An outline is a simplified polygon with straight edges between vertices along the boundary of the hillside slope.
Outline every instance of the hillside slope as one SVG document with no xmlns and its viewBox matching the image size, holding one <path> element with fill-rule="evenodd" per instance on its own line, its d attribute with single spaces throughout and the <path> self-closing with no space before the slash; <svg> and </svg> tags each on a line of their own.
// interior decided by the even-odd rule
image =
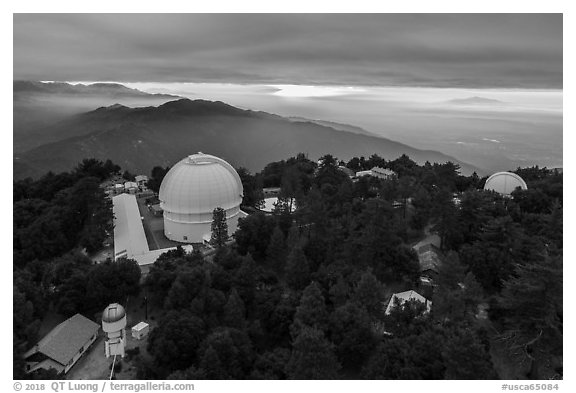
<svg viewBox="0 0 576 393">
<path fill-rule="evenodd" d="M 451 161 L 461 164 L 463 173 L 468 174 L 479 169 L 438 152 L 419 150 L 391 140 L 348 132 L 309 122 L 294 122 L 275 115 L 242 110 L 220 102 L 182 99 L 163 104 L 157 107 L 133 108 L 116 105 L 76 116 L 55 126 L 60 136 L 69 135 L 66 139 L 40 146 L 14 157 L 14 178 L 36 177 L 50 170 L 55 172 L 69 170 L 84 158 L 89 157 L 111 160 L 132 172 L 149 173 L 152 167 L 157 165 L 170 166 L 187 155 L 201 151 L 224 158 L 236 167 L 243 166 L 254 172 L 261 170 L 266 164 L 304 152 L 313 160 L 327 153 L 346 160 L 354 156 L 369 156 L 374 153 L 391 160 L 405 153 L 418 163 Z"/>
<path fill-rule="evenodd" d="M 115 83 L 73 84 L 57 82 L 51 83 L 27 81 L 13 81 L 13 108 L 14 126 L 13 130 L 14 142 L 14 151 L 21 152 L 51 142 L 63 139 L 59 134 L 48 127 L 73 115 L 82 113 L 103 106 L 107 106 L 117 103 L 130 106 L 143 106 L 158 105 L 179 98 L 178 96 L 163 94 L 150 94 Z"/>
</svg>

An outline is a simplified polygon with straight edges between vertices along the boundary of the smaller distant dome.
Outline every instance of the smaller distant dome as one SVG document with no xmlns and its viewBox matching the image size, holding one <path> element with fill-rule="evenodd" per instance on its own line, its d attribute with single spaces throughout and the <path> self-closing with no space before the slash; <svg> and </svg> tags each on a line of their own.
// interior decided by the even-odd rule
<svg viewBox="0 0 576 393">
<path fill-rule="evenodd" d="M 102 315 L 102 321 L 108 323 L 113 323 L 119 321 L 126 316 L 126 312 L 123 306 L 117 303 L 113 303 L 106 307 Z"/>
<path fill-rule="evenodd" d="M 510 195 L 518 186 L 523 190 L 527 190 L 527 186 L 524 180 L 518 175 L 514 173 L 508 172 L 498 172 L 489 177 L 486 181 L 484 188 L 484 190 L 489 190 L 497 192 L 503 195 Z"/>
</svg>

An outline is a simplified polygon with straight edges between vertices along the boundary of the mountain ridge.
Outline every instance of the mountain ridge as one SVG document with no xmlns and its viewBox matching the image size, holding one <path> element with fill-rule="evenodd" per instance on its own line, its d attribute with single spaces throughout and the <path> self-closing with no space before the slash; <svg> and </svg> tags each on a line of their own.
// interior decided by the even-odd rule
<svg viewBox="0 0 576 393">
<path fill-rule="evenodd" d="M 438 152 L 421 150 L 385 138 L 356 134 L 309 122 L 295 122 L 273 114 L 240 109 L 222 102 L 180 99 L 157 106 L 135 108 L 113 105 L 78 115 L 55 126 L 67 138 L 39 146 L 14 156 L 14 175 L 16 179 L 29 176 L 37 177 L 50 170 L 57 172 L 71 169 L 84 158 L 110 159 L 132 172 L 149 173 L 152 167 L 172 165 L 183 157 L 194 151 L 204 151 L 222 157 L 237 167 L 243 166 L 254 172 L 261 170 L 267 163 L 287 158 L 303 151 L 315 159 L 328 152 L 341 159 L 348 159 L 354 156 L 377 154 L 391 160 L 405 153 L 418 163 L 452 161 L 461 165 L 463 173 L 470 173 L 478 168 Z M 86 132 L 83 136 L 78 130 Z"/>
<path fill-rule="evenodd" d="M 116 83 L 74 84 L 63 82 L 18 81 L 13 81 L 13 109 L 14 127 L 13 131 L 14 143 L 14 151 L 19 153 L 41 145 L 55 141 L 54 135 L 44 132 L 45 129 L 72 116 L 87 112 L 100 107 L 116 103 L 121 105 L 138 106 L 158 105 L 181 97 L 168 94 L 151 94 Z"/>
<path fill-rule="evenodd" d="M 447 103 L 457 105 L 497 105 L 506 104 L 505 102 L 500 100 L 483 97 L 477 96 L 472 97 L 457 99 L 448 100 Z"/>
</svg>

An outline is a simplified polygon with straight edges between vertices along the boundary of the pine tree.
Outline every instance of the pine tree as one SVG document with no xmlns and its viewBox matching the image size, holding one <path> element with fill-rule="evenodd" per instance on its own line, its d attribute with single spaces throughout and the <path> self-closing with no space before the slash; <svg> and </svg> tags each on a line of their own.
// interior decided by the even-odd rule
<svg viewBox="0 0 576 393">
<path fill-rule="evenodd" d="M 224 312 L 223 321 L 226 326 L 235 328 L 239 329 L 243 329 L 246 323 L 245 318 L 245 308 L 244 303 L 238 294 L 238 293 L 234 287 L 230 293 L 228 300 L 224 308 Z"/>
<path fill-rule="evenodd" d="M 562 298 L 563 294 L 562 275 L 562 257 L 544 255 L 540 261 L 533 264 L 516 266 L 516 276 L 503 283 L 504 287 L 498 301 L 500 305 L 504 310 L 504 319 L 506 331 L 502 336 L 510 351 L 521 353 L 532 362 L 531 377 L 538 379 L 539 350 L 542 349 L 547 353 L 561 354 L 563 338 L 563 317 Z"/>
<path fill-rule="evenodd" d="M 440 286 L 452 290 L 458 288 L 463 283 L 466 273 L 466 266 L 461 263 L 456 252 L 449 252 L 443 262 L 438 267 L 438 278 L 435 282 Z"/>
<path fill-rule="evenodd" d="M 376 318 L 380 316 L 383 308 L 384 295 L 383 286 L 369 269 L 363 273 L 355 289 L 353 298 L 356 303 L 366 308 L 372 319 Z"/>
<path fill-rule="evenodd" d="M 338 280 L 331 286 L 329 291 L 331 303 L 336 307 L 342 306 L 348 299 L 349 294 L 350 290 L 349 286 L 345 279 L 341 276 L 339 276 Z"/>
<path fill-rule="evenodd" d="M 286 248 L 285 244 L 284 235 L 280 228 L 276 226 L 273 232 L 268 246 L 266 252 L 266 259 L 268 266 L 269 266 L 278 271 L 280 271 L 284 265 L 286 257 Z"/>
<path fill-rule="evenodd" d="M 307 286 L 310 281 L 310 270 L 309 263 L 301 247 L 297 245 L 290 253 L 288 256 L 285 268 L 286 281 L 292 289 L 299 290 Z"/>
<path fill-rule="evenodd" d="M 233 277 L 233 284 L 241 298 L 249 308 L 254 297 L 254 293 L 256 289 L 256 285 L 257 267 L 251 255 L 249 254 L 242 258 L 242 262 Z"/>
<path fill-rule="evenodd" d="M 200 364 L 200 368 L 205 379 L 216 380 L 225 379 L 229 378 L 228 374 L 223 366 L 215 349 L 211 346 L 209 346 L 201 360 Z"/>
<path fill-rule="evenodd" d="M 287 374 L 290 379 L 317 379 L 334 379 L 338 378 L 338 372 L 341 367 L 334 353 L 334 345 L 329 342 L 324 336 L 323 332 L 314 328 L 305 327 L 296 338 L 293 343 L 291 356 L 287 366 Z"/>
<path fill-rule="evenodd" d="M 284 233 L 289 231 L 292 224 L 292 220 L 291 205 L 292 198 L 290 198 L 280 195 L 274 205 L 272 212 L 277 224 Z"/>
<path fill-rule="evenodd" d="M 285 369 L 291 354 L 290 350 L 285 348 L 277 347 L 272 351 L 268 351 L 260 355 L 256 358 L 250 378 L 264 380 L 262 379 L 275 380 L 286 379 Z"/>
<path fill-rule="evenodd" d="M 330 335 L 330 339 L 336 346 L 336 352 L 342 364 L 347 367 L 356 368 L 363 363 L 370 353 L 373 346 L 376 342 L 371 329 L 370 317 L 364 308 L 352 302 L 348 302 L 342 306 L 338 308 L 331 314 L 329 327 Z"/>
<path fill-rule="evenodd" d="M 376 348 L 374 352 L 364 366 L 362 370 L 362 376 L 366 379 L 401 379 L 401 375 L 402 371 L 405 367 L 406 359 L 406 352 L 408 352 L 408 344 L 404 339 L 393 338 L 382 341 Z"/>
<path fill-rule="evenodd" d="M 467 244 L 463 245 L 460 251 L 461 260 L 466 264 L 487 293 L 499 292 L 502 287 L 502 282 L 510 277 L 513 273 L 515 264 L 519 262 L 525 263 L 526 259 L 532 259 L 537 254 L 534 249 L 537 243 L 529 244 L 521 242 L 525 236 L 521 228 L 509 217 L 491 219 L 485 226 L 478 240 L 471 245 Z"/>
<path fill-rule="evenodd" d="M 215 247 L 219 248 L 223 247 L 228 239 L 228 228 L 226 218 L 226 213 L 224 209 L 218 207 L 213 210 L 213 218 L 211 228 L 211 235 L 210 244 Z"/>
<path fill-rule="evenodd" d="M 319 286 L 316 282 L 312 282 L 303 292 L 300 302 L 300 304 L 297 308 L 294 318 L 294 322 L 291 328 L 292 337 L 295 337 L 299 334 L 303 327 L 312 327 L 323 331 L 327 329 L 328 314 L 325 303 L 325 299 Z"/>
<path fill-rule="evenodd" d="M 297 247 L 302 245 L 301 242 L 301 238 L 299 229 L 297 224 L 294 222 L 290 228 L 290 229 L 287 236 L 286 245 L 289 250 L 292 250 Z"/>
<path fill-rule="evenodd" d="M 462 242 L 462 231 L 459 227 L 458 215 L 458 211 L 452 199 L 452 194 L 446 189 L 440 189 L 433 198 L 434 204 L 432 211 L 432 215 L 437 221 L 434 229 L 439 233 L 441 240 L 441 249 L 445 250 L 454 249 Z"/>
<path fill-rule="evenodd" d="M 489 355 L 484 347 L 474 332 L 467 329 L 460 329 L 449 336 L 442 353 L 444 364 L 446 368 L 445 373 L 445 379 L 464 379 L 468 380 L 489 379 L 496 379 L 496 375 Z"/>
</svg>

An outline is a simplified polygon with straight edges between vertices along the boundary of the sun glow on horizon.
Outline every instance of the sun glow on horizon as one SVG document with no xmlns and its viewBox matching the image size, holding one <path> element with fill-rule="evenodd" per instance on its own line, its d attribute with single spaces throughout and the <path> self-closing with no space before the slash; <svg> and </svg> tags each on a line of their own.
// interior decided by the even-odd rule
<svg viewBox="0 0 576 393">
<path fill-rule="evenodd" d="M 366 91 L 365 89 L 357 87 L 345 86 L 323 86 L 301 85 L 270 85 L 270 86 L 279 90 L 271 94 L 278 96 L 285 97 L 307 98 L 320 97 L 341 96 L 345 95 L 362 93 Z"/>
</svg>

